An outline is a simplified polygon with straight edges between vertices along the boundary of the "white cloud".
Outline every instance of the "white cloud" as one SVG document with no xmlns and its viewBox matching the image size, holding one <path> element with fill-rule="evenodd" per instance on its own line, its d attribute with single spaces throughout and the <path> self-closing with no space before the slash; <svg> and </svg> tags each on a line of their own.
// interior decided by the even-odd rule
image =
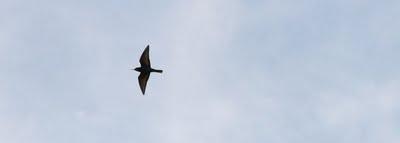
<svg viewBox="0 0 400 143">
<path fill-rule="evenodd" d="M 47 5 L 45 0 L 35 5 L 26 2 L 20 9 L 7 9 L 17 14 L 1 14 L 10 20 L 0 26 L 5 32 L 0 35 L 0 62 L 7 70 L 0 70 L 0 127 L 0 142 L 186 142 L 379 142 L 395 142 L 399 140 L 396 120 L 399 80 L 395 78 L 399 70 L 392 61 L 398 61 L 395 46 L 397 20 L 390 20 L 396 12 L 395 6 L 383 9 L 388 3 L 375 7 L 373 2 L 350 1 L 331 2 L 279 1 L 246 1 L 208 0 L 176 1 L 161 4 L 157 1 L 137 2 L 116 2 L 96 1 L 53 3 Z M 147 42 L 151 44 L 151 57 L 153 66 L 164 70 L 163 74 L 153 74 L 149 81 L 147 96 L 134 96 L 140 93 L 136 79 L 137 73 L 128 69 L 134 64 L 138 65 L 137 59 Z M 14 2 L 10 7 L 23 5 Z M 367 11 L 363 17 L 357 15 Z M 362 8 L 358 4 L 369 5 Z M 340 7 L 344 11 L 335 11 Z"/>
</svg>

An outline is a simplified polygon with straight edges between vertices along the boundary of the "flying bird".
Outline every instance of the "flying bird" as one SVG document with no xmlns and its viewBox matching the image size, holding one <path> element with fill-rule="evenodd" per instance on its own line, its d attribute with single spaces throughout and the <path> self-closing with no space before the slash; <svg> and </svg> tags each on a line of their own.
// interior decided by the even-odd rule
<svg viewBox="0 0 400 143">
<path fill-rule="evenodd" d="M 140 88 L 144 96 L 145 93 L 147 82 L 149 78 L 151 72 L 163 73 L 162 72 L 164 71 L 151 68 L 151 66 L 149 56 L 149 45 L 147 45 L 139 60 L 141 67 L 138 67 L 133 70 L 140 72 L 140 75 L 138 76 L 138 80 Z"/>
</svg>

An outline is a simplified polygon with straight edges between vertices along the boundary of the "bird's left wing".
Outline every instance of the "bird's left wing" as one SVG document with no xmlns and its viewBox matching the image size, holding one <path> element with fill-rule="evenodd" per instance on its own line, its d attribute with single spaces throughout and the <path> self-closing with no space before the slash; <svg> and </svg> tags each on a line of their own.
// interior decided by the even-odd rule
<svg viewBox="0 0 400 143">
<path fill-rule="evenodd" d="M 150 73 L 140 72 L 142 73 L 138 76 L 138 80 L 140 87 L 141 90 L 144 96 L 145 93 L 146 87 L 148 79 L 149 79 Z"/>
</svg>

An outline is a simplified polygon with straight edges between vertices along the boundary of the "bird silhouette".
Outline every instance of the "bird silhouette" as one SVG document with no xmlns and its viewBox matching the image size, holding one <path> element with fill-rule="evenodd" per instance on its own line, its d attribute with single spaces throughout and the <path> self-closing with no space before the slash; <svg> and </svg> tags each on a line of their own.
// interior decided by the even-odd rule
<svg viewBox="0 0 400 143">
<path fill-rule="evenodd" d="M 151 66 L 149 56 L 149 45 L 147 45 L 144 51 L 141 56 L 139 61 L 141 65 L 141 67 L 138 67 L 133 70 L 140 72 L 140 75 L 138 76 L 138 80 L 140 88 L 144 96 L 144 94 L 145 94 L 147 82 L 149 78 L 151 72 L 163 73 L 162 72 L 164 71 L 151 68 Z"/>
</svg>

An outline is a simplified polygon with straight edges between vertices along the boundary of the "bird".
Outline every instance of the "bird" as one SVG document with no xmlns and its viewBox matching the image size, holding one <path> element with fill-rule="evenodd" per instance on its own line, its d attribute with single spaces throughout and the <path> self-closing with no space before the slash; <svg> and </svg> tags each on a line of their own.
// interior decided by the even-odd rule
<svg viewBox="0 0 400 143">
<path fill-rule="evenodd" d="M 141 73 L 140 74 L 138 77 L 138 79 L 139 85 L 143 95 L 145 95 L 146 88 L 147 82 L 149 78 L 151 72 L 163 73 L 163 70 L 154 69 L 151 67 L 149 55 L 149 45 L 147 45 L 144 51 L 141 56 L 139 61 L 141 66 L 134 69 L 131 69 Z"/>
</svg>

